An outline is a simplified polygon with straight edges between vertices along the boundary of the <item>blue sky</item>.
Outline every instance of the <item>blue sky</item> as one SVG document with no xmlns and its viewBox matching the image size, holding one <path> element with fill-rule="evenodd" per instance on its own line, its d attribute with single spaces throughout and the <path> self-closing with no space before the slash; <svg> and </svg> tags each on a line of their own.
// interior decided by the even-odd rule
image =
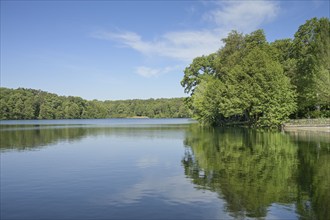
<svg viewBox="0 0 330 220">
<path fill-rule="evenodd" d="M 260 28 L 264 30 L 269 41 L 285 38 L 292 38 L 299 26 L 312 17 L 329 17 L 329 1 L 208 1 L 204 0 L 186 1 L 5 1 L 1 0 L 1 86 L 12 88 L 21 87 L 39 89 L 58 94 L 78 96 L 88 99 L 108 100 L 145 98 L 163 98 L 187 96 L 180 85 L 184 68 L 189 65 L 194 57 L 208 54 L 217 51 L 222 45 L 221 40 L 232 30 L 248 33 Z"/>
</svg>

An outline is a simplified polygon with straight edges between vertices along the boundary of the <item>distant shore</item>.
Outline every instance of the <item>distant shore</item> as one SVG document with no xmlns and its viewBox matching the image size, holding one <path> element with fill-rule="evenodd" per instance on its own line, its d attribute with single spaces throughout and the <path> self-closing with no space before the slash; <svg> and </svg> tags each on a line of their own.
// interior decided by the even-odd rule
<svg viewBox="0 0 330 220">
<path fill-rule="evenodd" d="M 323 132 L 330 133 L 330 118 L 326 118 L 328 119 L 306 119 L 292 120 L 289 122 L 284 124 L 283 126 L 283 130 L 288 131 L 306 131 L 319 132 Z"/>
<path fill-rule="evenodd" d="M 130 117 L 126 117 L 129 119 L 149 119 L 149 117 L 145 116 L 134 116 Z"/>
</svg>

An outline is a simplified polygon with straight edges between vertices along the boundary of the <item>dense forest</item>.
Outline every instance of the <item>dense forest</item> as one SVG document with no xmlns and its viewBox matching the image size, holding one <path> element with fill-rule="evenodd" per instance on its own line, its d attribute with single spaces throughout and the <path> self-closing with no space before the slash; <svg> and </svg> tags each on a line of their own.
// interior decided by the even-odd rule
<svg viewBox="0 0 330 220">
<path fill-rule="evenodd" d="M 330 117 L 330 23 L 328 18 L 313 18 L 300 26 L 293 39 L 283 39 L 268 43 L 263 30 L 258 30 L 246 35 L 233 30 L 223 41 L 225 45 L 215 53 L 205 56 L 195 58 L 191 64 L 184 71 L 184 77 L 181 84 L 190 96 L 188 103 L 196 119 L 206 124 L 218 125 L 235 124 L 244 124 L 252 126 L 267 127 L 279 126 L 289 118 L 307 118 Z"/>
<path fill-rule="evenodd" d="M 138 99 L 132 100 L 104 101 L 93 100 L 91 101 L 85 100 L 79 97 L 67 96 L 60 96 L 39 90 L 19 88 L 20 89 L 10 89 L 1 87 L 0 90 L 0 120 L 15 119 L 79 119 L 102 118 L 114 118 L 137 117 L 162 118 L 180 118 L 191 117 L 190 112 L 184 103 L 186 98 L 155 99 L 139 100 Z"/>
</svg>

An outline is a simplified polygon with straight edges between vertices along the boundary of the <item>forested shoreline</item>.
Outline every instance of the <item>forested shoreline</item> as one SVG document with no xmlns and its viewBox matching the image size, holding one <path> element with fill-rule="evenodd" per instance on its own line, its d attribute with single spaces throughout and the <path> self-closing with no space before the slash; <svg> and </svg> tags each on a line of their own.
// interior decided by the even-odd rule
<svg viewBox="0 0 330 220">
<path fill-rule="evenodd" d="M 150 99 L 142 100 L 142 99 L 107 101 L 92 100 L 90 101 L 80 98 L 82 97 L 66 96 L 59 96 L 59 95 L 39 90 L 22 88 L 12 89 L 1 87 L 0 90 L 0 120 L 37 119 L 88 119 L 111 118 L 143 117 L 156 118 L 189 118 L 191 115 L 189 110 L 184 103 L 186 98 Z"/>
<path fill-rule="evenodd" d="M 295 34 L 293 39 L 282 39 L 268 42 L 263 30 L 257 30 L 249 34 L 244 35 L 236 31 L 232 31 L 223 41 L 225 45 L 215 53 L 205 56 L 195 58 L 191 64 L 184 71 L 184 77 L 181 84 L 190 96 L 188 103 L 190 108 L 193 112 L 194 117 L 202 123 L 218 126 L 224 125 L 241 124 L 257 127 L 275 127 L 279 126 L 289 119 L 308 118 L 330 118 L 330 23 L 328 18 L 314 18 L 301 25 Z"/>
</svg>

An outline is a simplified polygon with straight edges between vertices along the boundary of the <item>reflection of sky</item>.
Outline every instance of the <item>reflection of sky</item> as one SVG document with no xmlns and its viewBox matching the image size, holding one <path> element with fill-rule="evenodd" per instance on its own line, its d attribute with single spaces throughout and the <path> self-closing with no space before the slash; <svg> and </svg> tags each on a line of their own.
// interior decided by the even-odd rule
<svg viewBox="0 0 330 220">
<path fill-rule="evenodd" d="M 154 157 L 150 155 L 151 156 L 146 156 L 148 157 L 141 158 L 137 161 L 136 166 L 141 169 L 144 168 L 146 168 L 151 167 L 155 165 L 159 162 L 159 158 L 158 157 Z"/>
<path fill-rule="evenodd" d="M 163 135 L 150 138 L 149 135 L 143 135 L 136 139 L 130 136 L 124 141 L 120 141 L 117 136 L 110 135 L 112 142 L 126 147 L 124 148 L 108 149 L 108 151 L 112 151 L 111 155 L 117 154 L 117 157 L 112 159 L 118 162 L 113 164 L 120 165 L 119 160 L 127 162 L 125 166 L 130 168 L 129 174 L 134 174 L 135 178 L 131 179 L 132 175 L 128 175 L 125 179 L 130 179 L 130 181 L 123 181 L 122 184 L 126 186 L 111 195 L 105 195 L 101 200 L 109 205 L 122 206 L 129 204 L 141 202 L 146 197 L 158 197 L 164 199 L 167 203 L 172 204 L 183 203 L 187 204 L 196 202 L 207 203 L 218 200 L 217 194 L 207 191 L 199 191 L 195 190 L 193 185 L 190 180 L 185 177 L 181 161 L 184 151 L 183 143 L 184 133 L 179 131 L 175 132 L 163 132 Z M 125 158 L 125 154 L 129 154 L 130 159 L 128 162 Z M 141 137 L 148 138 L 143 140 Z M 172 135 L 175 138 L 171 140 Z"/>
<path fill-rule="evenodd" d="M 203 203 L 210 203 L 214 202 L 218 203 L 218 194 L 208 191 L 203 191 L 195 190 L 193 186 L 188 179 L 186 179 L 184 175 L 178 175 L 176 176 L 171 176 L 163 178 L 152 177 L 148 177 L 140 182 L 134 183 L 129 187 L 115 194 L 105 198 L 106 202 L 110 205 L 120 206 L 133 203 L 137 203 L 141 201 L 144 197 L 151 197 L 156 196 L 166 201 L 166 203 L 172 204 L 176 204 Z"/>
<path fill-rule="evenodd" d="M 294 210 L 297 208 L 293 205 L 286 205 L 276 204 L 272 204 L 268 209 L 267 219 L 277 220 L 286 219 L 298 219 L 298 217 Z"/>
<path fill-rule="evenodd" d="M 160 214 L 164 214 L 163 218 L 190 217 L 195 216 L 195 219 L 220 217 L 229 216 L 224 210 L 223 200 L 219 199 L 217 193 L 212 192 L 205 190 L 197 190 L 195 185 L 191 183 L 190 179 L 186 178 L 181 162 L 185 150 L 183 145 L 184 135 L 183 130 L 161 132 L 163 135 L 152 135 L 141 132 L 139 137 L 129 136 L 125 139 L 120 138 L 120 134 L 106 136 L 102 142 L 107 149 L 103 150 L 111 159 L 114 172 L 109 171 L 114 179 L 103 193 L 99 193 L 89 201 L 93 204 L 92 205 L 108 207 L 108 209 L 117 210 L 116 216 L 131 218 L 133 215 L 126 215 L 125 210 L 134 210 L 139 213 L 145 213 L 151 211 L 148 207 L 153 207 L 154 213 L 148 213 L 151 215 L 156 213 Z M 88 138 L 84 140 L 99 145 L 100 137 L 96 139 Z M 140 217 L 144 219 L 147 214 Z M 123 170 L 124 165 L 127 170 Z M 116 178 L 117 174 L 120 179 Z"/>
</svg>

